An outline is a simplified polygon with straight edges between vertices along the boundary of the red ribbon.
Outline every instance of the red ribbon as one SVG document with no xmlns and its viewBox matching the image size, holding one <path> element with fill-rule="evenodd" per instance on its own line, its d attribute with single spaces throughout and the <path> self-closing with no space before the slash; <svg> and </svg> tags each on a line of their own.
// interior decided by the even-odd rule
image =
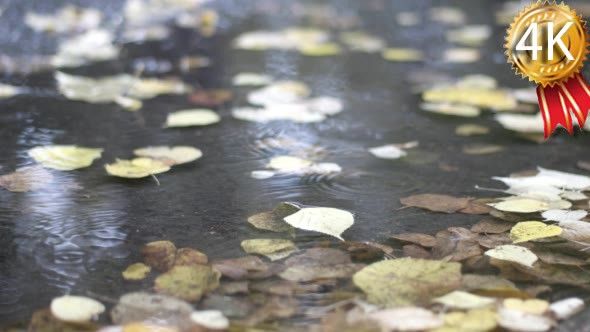
<svg viewBox="0 0 590 332">
<path fill-rule="evenodd" d="M 590 108 L 590 87 L 581 74 L 577 74 L 565 82 L 556 83 L 553 87 L 546 87 L 538 86 L 537 93 L 542 115 L 544 122 L 544 134 L 545 138 L 549 137 L 558 125 L 562 125 L 571 135 L 573 132 L 573 124 L 571 114 L 573 112 L 580 127 L 583 127 Z"/>
</svg>

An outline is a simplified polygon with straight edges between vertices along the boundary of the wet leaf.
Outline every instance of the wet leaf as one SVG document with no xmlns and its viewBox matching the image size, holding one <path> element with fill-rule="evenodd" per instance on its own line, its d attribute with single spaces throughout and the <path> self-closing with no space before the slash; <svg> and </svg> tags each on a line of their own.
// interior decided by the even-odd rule
<svg viewBox="0 0 590 332">
<path fill-rule="evenodd" d="M 365 292 L 370 302 L 387 307 L 395 307 L 412 305 L 427 304 L 432 298 L 446 294 L 459 288 L 461 283 L 461 265 L 457 263 L 407 258 L 402 258 L 374 263 L 357 272 L 353 277 L 354 284 Z"/>
<path fill-rule="evenodd" d="M 500 152 L 504 150 L 504 147 L 499 145 L 481 144 L 471 144 L 463 147 L 463 153 L 470 155 L 479 155 L 496 153 Z"/>
<path fill-rule="evenodd" d="M 373 53 L 381 51 L 385 46 L 384 40 L 378 37 L 374 36 L 362 31 L 351 31 L 347 32 L 341 32 L 340 37 L 341 42 L 345 45 L 352 51 L 356 51 L 369 53 Z"/>
<path fill-rule="evenodd" d="M 563 206 L 563 207 L 568 208 L 571 206 L 571 203 L 564 201 L 548 202 L 540 200 L 527 198 L 523 198 L 515 197 L 515 198 L 506 200 L 496 203 L 486 204 L 496 209 L 502 211 L 518 213 L 530 213 L 544 211 L 556 208 Z"/>
<path fill-rule="evenodd" d="M 489 233 L 494 234 L 503 233 L 510 230 L 514 224 L 510 222 L 505 221 L 496 219 L 484 219 L 472 226 L 471 231 L 478 233 Z"/>
<path fill-rule="evenodd" d="M 382 52 L 382 56 L 385 60 L 395 62 L 405 62 L 420 61 L 424 60 L 424 53 L 420 50 L 416 49 L 404 48 L 387 48 Z"/>
<path fill-rule="evenodd" d="M 435 259 L 442 259 L 452 261 L 462 261 L 471 257 L 482 255 L 482 251 L 476 234 L 472 233 L 468 229 L 456 227 L 452 227 L 445 231 L 441 231 L 436 234 L 437 243 L 432 249 L 432 254 Z"/>
<path fill-rule="evenodd" d="M 141 251 L 145 264 L 157 270 L 157 271 L 164 272 L 170 269 L 173 265 L 175 260 L 176 252 L 177 251 L 175 246 L 172 242 L 168 241 L 156 241 L 148 243 L 143 247 Z"/>
<path fill-rule="evenodd" d="M 567 210 L 547 210 L 542 213 L 543 218 L 547 221 L 565 222 L 574 221 L 579 221 L 588 215 L 587 211 L 583 210 L 577 210 L 573 211 Z"/>
<path fill-rule="evenodd" d="M 208 257 L 203 253 L 197 250 L 190 248 L 182 248 L 177 250 L 175 255 L 174 266 L 195 265 L 195 264 L 200 265 L 204 265 L 208 263 Z"/>
<path fill-rule="evenodd" d="M 242 241 L 241 246 L 247 254 L 256 254 L 263 255 L 267 257 L 273 261 L 282 259 L 290 255 L 298 249 L 293 242 L 289 240 L 275 239 L 253 239 Z"/>
<path fill-rule="evenodd" d="M 404 257 L 418 258 L 423 259 L 431 259 L 432 257 L 432 253 L 420 246 L 416 245 L 404 245 L 402 248 Z"/>
<path fill-rule="evenodd" d="M 105 311 L 104 305 L 97 301 L 88 297 L 67 295 L 53 299 L 50 306 L 51 312 L 57 319 L 66 322 L 86 323 L 92 320 Z"/>
<path fill-rule="evenodd" d="M 115 97 L 113 101 L 120 106 L 125 109 L 129 111 L 137 111 L 143 106 L 143 102 L 141 100 L 125 96 L 120 95 L 120 96 Z"/>
<path fill-rule="evenodd" d="M 174 327 L 163 326 L 160 324 L 156 324 L 148 322 L 133 322 L 128 324 L 127 324 L 122 327 L 122 332 L 180 332 L 180 330 Z"/>
<path fill-rule="evenodd" d="M 528 299 L 524 300 L 516 298 L 509 298 L 502 301 L 502 306 L 507 309 L 521 312 L 533 315 L 543 315 L 549 308 L 549 302 L 539 299 Z"/>
<path fill-rule="evenodd" d="M 125 280 L 142 280 L 146 278 L 147 276 L 151 271 L 151 267 L 142 263 L 135 263 L 128 266 L 127 269 L 122 272 L 122 275 Z"/>
<path fill-rule="evenodd" d="M 180 127 L 201 126 L 205 126 L 213 124 L 220 122 L 221 119 L 219 115 L 212 111 L 207 109 L 194 109 L 190 110 L 183 110 L 175 112 L 168 114 L 165 127 Z"/>
<path fill-rule="evenodd" d="M 572 298 L 568 298 L 558 301 L 551 303 L 549 309 L 551 313 L 556 319 L 563 320 L 568 319 L 580 312 L 584 309 L 585 305 L 584 300 L 579 298 L 573 297 Z"/>
<path fill-rule="evenodd" d="M 176 146 L 172 147 L 164 146 L 151 146 L 134 150 L 134 154 L 140 157 L 145 157 L 159 160 L 170 166 L 187 163 L 201 158 L 202 154 L 201 150 L 188 146 Z"/>
<path fill-rule="evenodd" d="M 559 226 L 551 225 L 547 225 L 541 222 L 533 221 L 528 221 L 524 222 L 519 222 L 511 229 L 510 236 L 514 243 L 526 242 L 528 241 L 561 235 L 563 230 Z"/>
<path fill-rule="evenodd" d="M 255 105 L 284 104 L 280 106 L 286 106 L 285 104 L 300 102 L 311 95 L 311 89 L 304 83 L 299 81 L 279 81 L 270 85 L 253 91 L 248 94 L 248 102 Z"/>
<path fill-rule="evenodd" d="M 556 265 L 551 265 L 540 262 L 531 267 L 515 266 L 518 270 L 545 281 L 551 283 L 569 285 L 577 285 L 577 286 L 590 284 L 590 276 L 586 270 L 582 269 L 578 266 Z"/>
<path fill-rule="evenodd" d="M 28 151 L 29 156 L 33 158 L 37 162 L 43 164 L 43 166 L 58 170 L 65 171 L 74 170 L 90 166 L 95 159 L 100 158 L 103 151 L 103 149 L 97 148 L 90 148 L 80 147 L 73 145 L 54 145 L 50 146 L 38 146 Z"/>
<path fill-rule="evenodd" d="M 479 294 L 483 293 L 491 295 L 488 296 L 495 296 L 492 294 L 502 292 L 507 290 L 518 291 L 518 289 L 513 282 L 495 275 L 466 274 L 464 274 L 462 278 L 462 289 L 466 291 Z"/>
<path fill-rule="evenodd" d="M 126 324 L 150 320 L 157 320 L 161 322 L 166 322 L 172 325 L 178 325 L 182 326 L 187 320 L 194 309 L 189 303 L 170 296 L 159 294 L 154 294 L 143 292 L 136 292 L 132 293 L 128 293 L 120 297 L 118 304 L 111 310 L 111 318 L 114 324 Z"/>
<path fill-rule="evenodd" d="M 270 266 L 264 262 L 258 257 L 254 256 L 247 256 L 239 258 L 231 259 L 226 259 L 218 261 L 213 262 L 212 265 L 215 269 L 219 271 L 225 276 L 232 279 L 241 279 L 248 278 L 251 274 L 260 272 L 265 273 L 270 270 Z"/>
<path fill-rule="evenodd" d="M 585 259 L 564 253 L 557 251 L 552 248 L 545 249 L 535 249 L 534 251 L 540 260 L 546 263 L 551 264 L 558 264 L 565 265 L 580 266 L 590 264 Z"/>
<path fill-rule="evenodd" d="M 500 308 L 498 312 L 498 324 L 503 327 L 510 330 L 519 331 L 541 332 L 548 331 L 553 327 L 554 323 L 551 319 L 543 316 L 533 315 L 514 310 L 504 308 Z"/>
<path fill-rule="evenodd" d="M 10 98 L 17 95 L 22 93 L 24 91 L 22 87 L 19 87 L 0 83 L 0 99 Z"/>
<path fill-rule="evenodd" d="M 62 72 L 56 72 L 55 77 L 58 84 L 58 91 L 70 100 L 77 100 L 92 103 L 106 103 L 113 102 L 131 88 L 135 81 L 134 77 L 126 74 L 97 78 L 70 75 Z"/>
<path fill-rule="evenodd" d="M 155 289 L 187 301 L 195 301 L 200 299 L 202 295 L 209 291 L 216 289 L 219 285 L 219 280 L 221 276 L 221 272 L 204 265 L 192 265 L 188 266 L 176 266 L 172 268 L 167 272 L 159 276 L 155 281 Z"/>
<path fill-rule="evenodd" d="M 307 56 L 312 56 L 317 57 L 338 55 L 342 53 L 341 47 L 335 43 L 311 43 L 305 44 L 300 46 L 299 49 L 300 53 Z"/>
<path fill-rule="evenodd" d="M 119 55 L 120 48 L 114 45 L 115 36 L 111 31 L 104 29 L 93 29 L 84 33 L 75 35 L 62 41 L 58 46 L 58 52 L 51 60 L 52 65 L 56 67 L 77 67 L 89 63 L 98 61 L 113 60 Z M 97 87 L 97 89 L 102 89 L 102 87 Z"/>
<path fill-rule="evenodd" d="M 230 323 L 228 319 L 224 316 L 222 312 L 215 310 L 204 310 L 200 311 L 195 311 L 190 315 L 190 319 L 193 323 L 205 328 L 215 330 L 225 330 L 229 328 Z"/>
<path fill-rule="evenodd" d="M 342 210 L 333 208 L 321 207 L 316 207 L 314 208 L 304 208 L 291 215 L 284 218 L 287 223 L 296 228 L 309 231 L 313 231 L 333 236 L 344 241 L 341 234 L 354 224 L 354 217 L 352 213 Z"/>
<path fill-rule="evenodd" d="M 469 46 L 479 46 L 489 38 L 491 37 L 492 31 L 491 27 L 486 25 L 468 25 L 462 27 L 458 29 L 449 30 L 447 33 L 447 40 L 452 43 L 456 43 Z"/>
<path fill-rule="evenodd" d="M 300 158 L 291 156 L 279 156 L 277 157 L 273 157 L 267 165 L 268 168 L 274 169 L 283 172 L 287 173 L 292 172 L 298 172 L 309 167 L 314 163 L 311 161 Z"/>
<path fill-rule="evenodd" d="M 113 176 L 124 178 L 141 178 L 170 171 L 170 166 L 159 160 L 148 158 L 141 158 L 135 158 L 131 160 L 125 160 L 117 159 L 115 163 L 105 165 L 106 172 Z"/>
<path fill-rule="evenodd" d="M 485 135 L 489 133 L 490 129 L 487 127 L 479 125 L 473 124 L 464 124 L 464 125 L 457 126 L 455 130 L 455 134 L 459 136 L 468 136 Z"/>
<path fill-rule="evenodd" d="M 417 233 L 408 233 L 404 234 L 401 234 L 389 236 L 392 238 L 400 241 L 413 243 L 417 244 L 421 246 L 430 248 L 436 245 L 436 238 L 430 235 Z"/>
<path fill-rule="evenodd" d="M 0 176 L 0 186 L 11 192 L 26 192 L 39 190 L 45 188 L 54 181 L 54 176 L 42 166 L 37 165 L 35 166 L 28 166 L 19 168 L 14 172 Z"/>
<path fill-rule="evenodd" d="M 524 247 L 511 245 L 503 245 L 487 251 L 486 250 L 485 255 L 492 257 L 499 260 L 512 262 L 526 266 L 532 267 L 532 264 L 536 262 L 538 258 L 533 252 L 528 249 Z"/>
<path fill-rule="evenodd" d="M 480 296 L 472 294 L 462 291 L 454 291 L 443 296 L 436 298 L 432 300 L 434 303 L 438 303 L 450 308 L 467 310 L 470 309 L 476 309 L 491 306 L 497 301 L 493 298 Z"/>
<path fill-rule="evenodd" d="M 444 51 L 443 56 L 444 61 L 448 63 L 473 63 L 479 61 L 481 57 L 481 54 L 479 50 L 474 48 L 451 48 Z"/>
<path fill-rule="evenodd" d="M 141 99 L 149 99 L 164 94 L 183 94 L 190 91 L 192 88 L 180 80 L 176 79 L 167 79 L 145 78 L 134 79 L 132 86 L 126 92 L 129 96 Z"/>
<path fill-rule="evenodd" d="M 267 212 L 263 212 L 252 216 L 248 218 L 248 222 L 258 229 L 266 230 L 274 232 L 286 232 L 294 234 L 295 228 L 290 225 L 284 221 L 277 218 L 271 210 Z"/>
<path fill-rule="evenodd" d="M 199 90 L 195 91 L 189 95 L 189 101 L 194 104 L 201 106 L 207 107 L 211 107 L 218 106 L 224 104 L 232 99 L 233 95 L 231 91 L 222 89 L 213 89 L 211 90 Z"/>
<path fill-rule="evenodd" d="M 493 109 L 501 111 L 512 110 L 517 106 L 517 100 L 507 91 L 497 89 L 493 89 L 477 87 L 466 87 L 458 86 L 450 87 L 440 87 L 425 91 L 422 95 L 423 101 L 430 103 L 444 103 L 466 105 L 477 107 Z"/>
<path fill-rule="evenodd" d="M 420 103 L 420 108 L 425 111 L 439 114 L 456 116 L 465 117 L 475 117 L 479 116 L 481 112 L 480 109 L 474 106 L 458 104 L 440 103 Z"/>
<path fill-rule="evenodd" d="M 369 319 L 378 323 L 382 331 L 421 331 L 433 329 L 443 325 L 444 321 L 441 317 L 426 309 L 417 307 L 409 307 L 405 308 L 395 308 L 382 310 L 368 314 Z"/>
<path fill-rule="evenodd" d="M 490 309 L 475 309 L 464 312 L 452 312 L 445 315 L 445 324 L 442 328 L 433 330 L 430 332 L 457 332 L 461 331 L 480 332 L 484 332 L 494 330 L 497 325 L 496 319 L 497 319 L 495 311 Z"/>
<path fill-rule="evenodd" d="M 272 83 L 273 79 L 272 77 L 264 74 L 245 72 L 244 73 L 240 73 L 233 77 L 232 84 L 236 86 L 260 86 L 267 85 Z"/>
<path fill-rule="evenodd" d="M 400 199 L 401 203 L 406 206 L 416 207 L 426 209 L 437 212 L 454 213 L 462 209 L 466 208 L 471 200 L 470 198 L 462 198 L 436 194 L 421 194 L 407 197 Z"/>
<path fill-rule="evenodd" d="M 575 221 L 565 221 L 559 222 L 558 226 L 562 229 L 562 233 L 560 236 L 571 241 L 583 242 L 588 243 L 590 242 L 590 223 L 582 221 Z"/>
<path fill-rule="evenodd" d="M 377 158 L 386 159 L 398 159 L 407 155 L 407 152 L 405 152 L 405 149 L 412 148 L 418 146 L 418 142 L 414 141 L 415 142 L 410 142 L 403 144 L 391 144 L 378 147 L 370 148 L 367 150 Z"/>
<path fill-rule="evenodd" d="M 505 114 L 499 114 L 495 115 L 495 120 L 498 122 L 506 129 L 521 133 L 543 133 L 543 120 L 540 113 L 534 115 L 522 114 L 515 114 L 507 113 Z"/>
<path fill-rule="evenodd" d="M 37 13 L 30 12 L 25 15 L 24 22 L 27 26 L 36 31 L 51 33 L 78 33 L 90 29 L 97 28 L 100 24 L 103 16 L 99 10 L 92 8 L 85 8 L 72 5 L 68 5 L 61 8 L 53 14 Z"/>
<path fill-rule="evenodd" d="M 315 248 L 306 250 L 299 254 L 291 257 L 285 261 L 286 269 L 278 275 L 285 280 L 304 282 L 321 279 L 342 278 L 348 278 L 365 265 L 352 263 L 349 254 L 339 250 L 327 248 Z"/>
</svg>

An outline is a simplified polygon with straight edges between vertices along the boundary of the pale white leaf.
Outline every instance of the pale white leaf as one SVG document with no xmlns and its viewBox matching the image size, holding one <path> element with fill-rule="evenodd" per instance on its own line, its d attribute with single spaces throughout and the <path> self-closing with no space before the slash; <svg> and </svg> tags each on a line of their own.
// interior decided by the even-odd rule
<svg viewBox="0 0 590 332">
<path fill-rule="evenodd" d="M 88 322 L 106 310 L 105 309 L 104 305 L 93 299 L 87 297 L 67 295 L 53 299 L 50 306 L 51 313 L 59 320 L 67 322 L 75 322 L 79 323 Z"/>
<path fill-rule="evenodd" d="M 284 219 L 287 223 L 294 227 L 305 230 L 318 232 L 333 236 L 344 241 L 341 235 L 342 233 L 354 224 L 354 217 L 352 213 L 342 210 L 333 208 L 321 207 L 316 207 L 314 208 L 304 208 Z"/>
<path fill-rule="evenodd" d="M 520 264 L 524 266 L 532 267 L 533 263 L 534 263 L 539 259 L 533 252 L 526 248 L 521 246 L 511 245 L 503 245 L 487 251 L 486 250 L 485 255 L 499 260 L 512 262 Z"/>
<path fill-rule="evenodd" d="M 572 221 L 578 221 L 583 218 L 587 216 L 587 211 L 581 210 L 573 210 L 575 211 L 567 210 L 549 210 L 542 213 L 542 215 L 546 220 L 559 222 Z"/>
<path fill-rule="evenodd" d="M 554 302 L 550 305 L 549 310 L 553 315 L 556 319 L 563 320 L 568 319 L 580 312 L 584 309 L 585 305 L 584 300 L 579 298 L 573 297 L 572 298 L 568 298 L 558 301 Z"/>
<path fill-rule="evenodd" d="M 192 322 L 208 329 L 217 330 L 225 330 L 229 328 L 229 320 L 225 317 L 221 311 L 215 310 L 204 310 L 202 311 L 195 311 L 191 314 L 190 318 Z"/>
</svg>

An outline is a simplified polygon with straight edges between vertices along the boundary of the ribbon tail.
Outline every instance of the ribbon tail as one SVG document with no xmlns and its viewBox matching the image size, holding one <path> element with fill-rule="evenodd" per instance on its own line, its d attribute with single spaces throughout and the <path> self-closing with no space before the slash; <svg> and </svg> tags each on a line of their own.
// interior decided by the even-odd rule
<svg viewBox="0 0 590 332">
<path fill-rule="evenodd" d="M 590 108 L 590 88 L 584 78 L 581 74 L 577 74 L 564 83 L 562 82 L 557 85 L 560 89 L 560 92 L 564 98 L 567 106 L 574 114 L 580 127 L 583 128 Z"/>
<path fill-rule="evenodd" d="M 537 87 L 537 94 L 542 115 L 544 122 L 544 137 L 548 138 L 558 125 L 562 125 L 568 132 L 573 133 L 573 128 L 572 119 L 566 102 L 566 98 L 562 92 L 560 86 L 557 85 L 553 87 L 543 87 L 541 86 Z"/>
</svg>

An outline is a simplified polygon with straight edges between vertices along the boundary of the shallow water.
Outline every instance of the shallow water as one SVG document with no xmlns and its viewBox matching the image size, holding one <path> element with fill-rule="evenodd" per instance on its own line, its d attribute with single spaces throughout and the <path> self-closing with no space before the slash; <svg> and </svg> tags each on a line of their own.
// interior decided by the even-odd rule
<svg viewBox="0 0 590 332">
<path fill-rule="evenodd" d="M 34 193 L 13 193 L 0 189 L 0 322 L 5 323 L 28 319 L 34 310 L 47 306 L 51 298 L 66 293 L 86 294 L 90 292 L 114 299 L 125 292 L 152 287 L 122 282 L 119 274 L 128 264 L 140 260 L 139 250 L 145 242 L 163 239 L 173 241 L 178 247 L 191 246 L 214 258 L 241 256 L 240 241 L 264 235 L 247 225 L 247 216 L 268 210 L 283 200 L 350 210 L 356 214 L 356 224 L 343 235 L 350 241 L 386 240 L 388 234 L 414 231 L 432 233 L 447 227 L 474 224 L 481 216 L 436 214 L 416 209 L 400 209 L 399 198 L 418 193 L 435 193 L 479 197 L 494 195 L 476 190 L 474 185 L 502 188 L 490 177 L 541 166 L 576 173 L 575 162 L 586 157 L 590 135 L 581 133 L 572 138 L 562 133 L 541 145 L 522 140 L 493 121 L 491 112 L 467 122 L 489 126 L 492 134 L 479 137 L 455 137 L 454 128 L 467 120 L 422 112 L 417 108 L 421 98 L 409 87 L 408 74 L 415 71 L 432 70 L 456 76 L 472 73 L 488 74 L 498 78 L 501 84 L 513 88 L 530 86 L 513 75 L 502 54 L 503 28 L 494 26 L 494 35 L 484 48 L 489 51 L 480 62 L 466 65 L 445 64 L 435 57 L 446 45 L 443 27 L 431 22 L 424 27 L 396 28 L 392 14 L 401 10 L 425 11 L 432 3 L 459 6 L 469 13 L 469 23 L 493 24 L 492 14 L 501 2 L 483 1 L 328 1 L 344 13 L 357 12 L 362 18 L 362 27 L 388 39 L 390 45 L 424 47 L 430 60 L 424 63 L 411 64 L 384 62 L 379 56 L 353 53 L 331 58 L 307 58 L 291 52 L 269 51 L 263 53 L 230 49 L 231 40 L 242 31 L 257 29 L 276 29 L 300 24 L 287 9 L 291 1 L 253 1 L 246 6 L 240 2 L 219 0 L 222 28 L 218 36 L 204 41 L 188 30 L 176 29 L 170 41 L 126 45 L 123 60 L 74 70 L 76 74 L 131 72 L 132 59 L 150 57 L 174 61 L 184 55 L 204 54 L 214 59 L 212 67 L 186 74 L 174 71 L 190 84 L 208 87 L 229 87 L 232 75 L 244 71 L 263 72 L 280 79 L 299 79 L 309 84 L 315 95 L 331 95 L 343 99 L 346 111 L 317 124 L 295 124 L 283 121 L 260 125 L 231 118 L 231 103 L 217 109 L 224 119 L 218 125 L 194 129 L 161 129 L 167 112 L 192 106 L 184 96 L 163 96 L 146 102 L 139 113 L 126 112 L 111 104 L 95 105 L 67 100 L 57 94 L 51 72 L 24 76 L 11 74 L 3 76 L 3 82 L 32 87 L 31 94 L 0 101 L 0 162 L 3 174 L 32 163 L 25 151 L 37 145 L 68 144 L 105 148 L 103 158 L 87 169 L 70 172 L 53 172 L 61 185 Z M 132 149 L 149 145 L 193 145 L 203 150 L 204 158 L 159 176 L 160 187 L 151 178 L 128 181 L 107 176 L 101 164 L 131 156 Z M 257 141 L 267 138 L 290 138 L 323 147 L 329 154 L 322 160 L 342 165 L 343 173 L 321 176 L 280 175 L 263 181 L 250 178 L 250 171 L 262 169 L 271 157 L 286 152 L 282 149 L 257 146 Z M 51 10 L 52 2 L 9 1 L 0 28 L 9 32 L 0 37 L 5 54 L 51 54 L 56 40 L 18 27 L 26 9 Z M 391 161 L 378 159 L 365 152 L 368 147 L 418 140 L 420 144 L 407 158 Z M 464 155 L 461 147 L 471 143 L 500 144 L 506 150 L 492 155 Z M 117 2 L 100 1 L 109 18 L 116 24 Z M 244 105 L 246 89 L 237 89 L 233 105 Z M 310 235 L 304 241 L 320 241 L 326 237 Z M 441 171 L 441 165 L 456 167 L 455 171 Z"/>
</svg>

